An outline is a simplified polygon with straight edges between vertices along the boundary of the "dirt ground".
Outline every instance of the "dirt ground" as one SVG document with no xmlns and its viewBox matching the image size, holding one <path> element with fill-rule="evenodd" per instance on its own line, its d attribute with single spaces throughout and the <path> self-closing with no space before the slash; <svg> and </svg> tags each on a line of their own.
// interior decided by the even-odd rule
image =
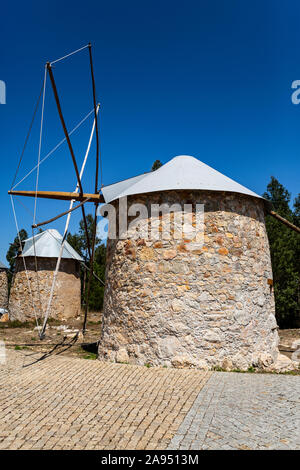
<svg viewBox="0 0 300 470">
<path fill-rule="evenodd" d="M 282 354 L 284 354 L 290 358 L 295 350 L 299 348 L 300 348 L 300 328 L 296 328 L 298 329 L 289 329 L 279 330 L 279 339 L 280 337 L 279 349 Z"/>
<path fill-rule="evenodd" d="M 19 322 L 0 322 L 0 340 L 4 341 L 7 348 L 19 350 L 22 349 L 27 349 L 34 352 L 45 353 L 49 353 L 54 349 L 55 354 L 61 354 L 65 356 L 70 356 L 91 359 L 96 359 L 97 343 L 100 337 L 101 319 L 101 312 L 91 312 L 88 316 L 85 335 L 80 334 L 76 340 L 76 334 L 81 331 L 83 322 L 83 315 L 79 318 L 65 322 L 50 320 L 47 327 L 45 338 L 40 340 L 37 328 L 35 323 L 30 323 L 22 324 Z"/>
<path fill-rule="evenodd" d="M 36 325 L 33 323 L 22 324 L 18 322 L 0 322 L 0 340 L 4 341 L 7 348 L 19 350 L 26 349 L 33 352 L 57 354 L 88 359 L 96 359 L 97 355 L 97 342 L 99 341 L 101 328 L 101 312 L 91 312 L 88 316 L 86 332 L 83 337 L 81 333 L 76 339 L 76 333 L 81 331 L 83 320 L 83 315 L 79 318 L 65 322 L 61 322 L 50 320 L 46 332 L 46 337 L 40 341 Z M 300 328 L 296 329 L 291 329 L 279 330 L 280 343 L 279 346 L 280 352 L 290 358 L 295 350 L 300 347 Z M 297 341 L 298 345 L 294 343 Z"/>
</svg>

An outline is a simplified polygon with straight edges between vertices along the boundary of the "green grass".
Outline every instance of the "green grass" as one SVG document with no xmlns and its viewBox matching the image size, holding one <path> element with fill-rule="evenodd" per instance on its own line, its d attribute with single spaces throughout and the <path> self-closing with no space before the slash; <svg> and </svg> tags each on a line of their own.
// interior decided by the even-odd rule
<svg viewBox="0 0 300 470">
<path fill-rule="evenodd" d="M 92 360 L 96 360 L 97 358 L 97 354 L 95 353 L 88 353 L 84 355 L 83 358 L 84 359 Z"/>
<path fill-rule="evenodd" d="M 224 372 L 246 373 L 270 374 L 291 375 L 300 375 L 300 369 L 296 370 L 283 372 L 269 371 L 264 370 L 260 369 L 256 369 L 255 367 L 251 366 L 246 370 L 236 369 L 229 370 L 223 369 L 224 368 L 218 366 L 214 366 L 211 370 L 215 371 Z"/>
</svg>

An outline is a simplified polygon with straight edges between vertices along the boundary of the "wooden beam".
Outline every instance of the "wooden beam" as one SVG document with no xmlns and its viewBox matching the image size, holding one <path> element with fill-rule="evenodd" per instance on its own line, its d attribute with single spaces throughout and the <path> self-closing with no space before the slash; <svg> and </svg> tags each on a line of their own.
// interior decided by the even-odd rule
<svg viewBox="0 0 300 470">
<path fill-rule="evenodd" d="M 86 199 L 90 200 L 87 202 L 99 203 L 103 203 L 105 202 L 102 194 L 93 194 L 83 193 L 83 194 L 72 192 L 47 191 L 37 191 L 37 193 L 34 191 L 21 191 L 11 190 L 7 193 L 16 196 L 16 195 L 20 196 L 33 197 L 38 196 L 36 197 L 41 198 L 59 200 L 66 200 L 85 201 Z"/>
<path fill-rule="evenodd" d="M 298 233 L 300 233 L 300 227 L 298 227 L 293 224 L 278 214 L 274 211 L 272 211 L 272 210 L 267 213 L 288 227 Z"/>
<path fill-rule="evenodd" d="M 50 219 L 40 223 L 32 225 L 32 228 L 37 228 L 50 223 L 72 212 L 76 210 L 84 204 L 89 201 L 87 198 L 86 200 L 81 202 L 76 206 L 68 210 L 63 212 L 56 216 Z"/>
</svg>

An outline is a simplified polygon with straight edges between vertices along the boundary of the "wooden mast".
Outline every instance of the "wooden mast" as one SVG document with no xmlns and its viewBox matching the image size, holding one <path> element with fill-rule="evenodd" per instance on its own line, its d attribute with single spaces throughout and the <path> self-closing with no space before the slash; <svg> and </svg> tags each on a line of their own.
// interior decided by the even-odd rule
<svg viewBox="0 0 300 470">
<path fill-rule="evenodd" d="M 92 83 L 96 136 L 96 161 L 95 184 L 95 192 L 92 194 L 83 192 L 82 183 L 70 138 L 63 115 L 56 85 L 51 65 L 57 61 L 51 63 L 47 61 L 46 68 L 50 79 L 59 116 L 70 152 L 77 179 L 77 187 L 75 192 L 53 191 L 38 191 L 36 186 L 36 191 L 22 191 L 11 189 L 8 193 L 12 196 L 20 196 L 58 200 L 72 201 L 71 206 L 74 201 L 79 201 L 78 205 L 42 223 L 32 225 L 32 229 L 51 222 L 65 215 L 70 213 L 78 208 L 81 208 L 83 218 L 87 244 L 87 248 L 91 265 L 89 269 L 90 271 L 87 292 L 86 304 L 83 327 L 83 333 L 85 332 L 88 309 L 88 302 L 90 291 L 91 277 L 94 275 L 93 270 L 93 265 L 95 249 L 96 235 L 96 221 L 98 205 L 105 202 L 103 196 L 98 188 L 99 158 L 99 148 L 98 117 L 97 118 L 98 108 L 96 102 L 96 94 L 94 74 L 91 47 L 91 43 L 87 46 L 89 49 L 89 53 Z M 95 216 L 93 226 L 92 240 L 90 240 L 84 206 L 85 202 L 91 202 L 95 204 Z M 41 340 L 44 336 L 52 298 L 52 292 L 45 316 L 42 331 L 40 335 Z M 46 75 L 45 73 L 44 88 L 44 94 L 45 92 Z M 102 167 L 101 169 L 101 187 L 102 185 Z M 79 50 L 69 54 L 70 55 L 79 51 Z M 55 281 L 55 276 L 54 279 L 52 289 Z M 56 270 L 57 273 L 59 263 Z M 31 131 L 32 124 L 29 131 Z M 65 230 L 65 237 L 67 232 Z"/>
</svg>

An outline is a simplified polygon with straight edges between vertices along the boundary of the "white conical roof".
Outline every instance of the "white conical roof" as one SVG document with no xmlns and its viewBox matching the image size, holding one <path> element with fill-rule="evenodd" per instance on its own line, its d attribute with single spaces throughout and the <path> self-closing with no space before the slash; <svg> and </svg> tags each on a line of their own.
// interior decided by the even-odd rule
<svg viewBox="0 0 300 470">
<path fill-rule="evenodd" d="M 59 255 L 63 237 L 57 230 L 53 229 L 48 229 L 34 236 L 34 241 L 32 237 L 27 239 L 25 242 L 22 255 L 26 257 L 32 256 L 58 258 Z M 84 261 L 81 257 L 71 246 L 67 241 L 65 241 L 63 253 L 62 258 L 68 258 L 74 259 L 80 261 Z"/>
<path fill-rule="evenodd" d="M 234 192 L 251 196 L 262 199 L 259 195 L 248 189 L 192 156 L 181 155 L 175 157 L 157 170 L 101 188 L 106 203 L 125 196 L 159 191 L 176 190 L 205 190 Z"/>
</svg>

